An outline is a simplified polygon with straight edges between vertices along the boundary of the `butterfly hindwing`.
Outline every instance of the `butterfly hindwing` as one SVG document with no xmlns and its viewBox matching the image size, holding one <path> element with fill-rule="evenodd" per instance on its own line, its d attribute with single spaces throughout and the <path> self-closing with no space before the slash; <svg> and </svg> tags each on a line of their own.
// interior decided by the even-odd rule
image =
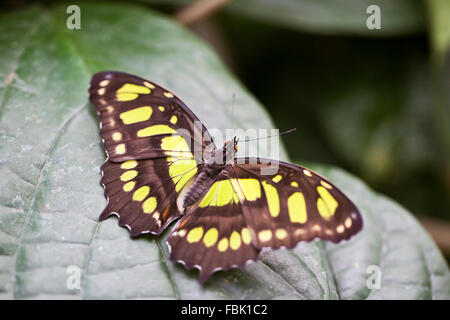
<svg viewBox="0 0 450 320">
<path fill-rule="evenodd" d="M 205 281 L 212 272 L 242 266 L 248 261 L 256 260 L 263 246 L 275 249 L 282 247 L 293 248 L 299 241 L 309 241 L 315 238 L 319 238 L 336 242 L 349 238 L 362 228 L 362 220 L 360 214 L 351 201 L 336 187 L 327 180 L 309 169 L 283 162 L 271 161 L 270 166 L 276 166 L 275 172 L 267 174 L 268 161 L 252 158 L 236 159 L 234 164 L 228 165 L 200 200 L 191 207 L 187 208 L 186 214 L 177 225 L 169 236 L 168 244 L 171 249 L 171 259 L 182 263 L 188 268 L 197 267 L 200 271 L 199 282 Z"/>
<path fill-rule="evenodd" d="M 130 160 L 153 158 L 166 155 L 166 150 L 161 148 L 161 140 L 172 135 L 176 131 L 186 138 L 188 145 L 198 161 L 201 161 L 201 153 L 207 144 L 212 141 L 205 128 L 189 108 L 171 92 L 152 82 L 126 73 L 108 71 L 95 74 L 92 78 L 89 92 L 91 101 L 94 105 L 98 113 L 101 126 L 100 135 L 104 142 L 104 147 L 111 161 L 119 162 Z"/>
<path fill-rule="evenodd" d="M 260 250 L 251 244 L 251 236 L 245 220 L 237 194 L 234 190 L 229 179 L 223 175 L 219 175 L 218 179 L 214 182 L 201 200 L 194 206 L 187 213 L 174 228 L 167 241 L 169 246 L 171 260 L 183 263 L 188 270 L 196 266 L 200 271 L 199 281 L 203 283 L 215 270 L 226 270 L 233 267 L 241 267 L 248 261 L 257 259 Z"/>
</svg>

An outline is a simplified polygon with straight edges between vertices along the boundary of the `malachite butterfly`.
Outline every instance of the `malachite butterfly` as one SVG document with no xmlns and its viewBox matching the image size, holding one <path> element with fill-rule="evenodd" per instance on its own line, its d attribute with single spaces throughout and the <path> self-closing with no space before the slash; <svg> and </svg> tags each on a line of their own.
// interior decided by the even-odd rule
<svg viewBox="0 0 450 320">
<path fill-rule="evenodd" d="M 107 71 L 94 74 L 89 90 L 90 100 L 97 110 L 101 128 L 100 133 L 108 158 L 101 168 L 103 176 L 101 180 L 108 202 L 100 217 L 100 221 L 114 214 L 118 216 L 120 225 L 128 228 L 132 236 L 150 233 L 158 236 L 174 219 L 179 219 L 167 239 L 171 260 L 183 263 L 187 269 L 195 267 L 200 270 L 199 282 L 203 283 L 215 271 L 244 266 L 247 262 L 256 260 L 264 247 L 275 249 L 282 247 L 293 248 L 301 241 L 309 241 L 316 238 L 337 242 L 348 239 L 362 228 L 362 218 L 358 210 L 348 197 L 328 180 L 309 169 L 285 162 L 256 158 L 236 158 L 237 139 L 226 142 L 222 148 L 217 148 L 207 130 L 192 111 L 173 93 L 150 81 L 126 73 Z M 271 174 L 260 174 L 269 164 L 279 169 Z"/>
</svg>

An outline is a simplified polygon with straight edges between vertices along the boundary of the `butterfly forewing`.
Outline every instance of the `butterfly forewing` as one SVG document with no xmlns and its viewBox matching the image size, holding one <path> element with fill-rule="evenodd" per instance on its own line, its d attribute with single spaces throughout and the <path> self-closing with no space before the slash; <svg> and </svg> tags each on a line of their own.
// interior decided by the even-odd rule
<svg viewBox="0 0 450 320">
<path fill-rule="evenodd" d="M 98 113 L 101 126 L 100 134 L 109 158 L 102 167 L 102 182 L 109 203 L 99 218 L 103 219 L 112 214 L 118 215 L 120 224 L 129 228 L 132 235 L 147 233 L 159 234 L 174 219 L 182 215 L 175 201 L 184 188 L 197 173 L 198 167 L 202 160 L 202 153 L 211 141 L 205 128 L 194 123 L 198 119 L 174 94 L 151 82 L 128 74 L 116 72 L 101 72 L 92 77 L 90 89 L 90 99 Z"/>
<path fill-rule="evenodd" d="M 119 162 L 130 160 L 153 158 L 166 155 L 166 150 L 161 149 L 161 140 L 177 132 L 185 138 L 196 159 L 200 162 L 202 157 L 202 151 L 212 140 L 205 128 L 198 119 L 187 106 L 171 92 L 150 81 L 126 73 L 114 72 L 103 72 L 93 75 L 89 91 L 91 101 L 95 106 L 98 113 L 101 126 L 100 134 L 104 142 L 104 147 L 111 161 Z M 178 152 L 187 152 L 183 150 Z"/>
<path fill-rule="evenodd" d="M 277 172 L 269 175 L 262 174 L 263 168 L 269 166 L 268 160 L 249 158 L 244 161 L 237 160 L 235 165 L 230 168 L 230 176 L 243 182 L 248 190 L 244 190 L 242 200 L 243 213 L 250 229 L 253 231 L 254 237 L 253 241 L 257 247 L 266 247 L 277 248 L 281 246 L 293 247 L 300 241 L 318 238 L 335 242 L 348 239 L 362 228 L 362 218 L 356 206 L 335 186 L 331 182 L 309 169 L 283 162 L 271 161 L 269 165 L 278 167 Z M 236 186 L 243 188 L 240 184 Z M 237 164 L 243 162 L 247 164 Z"/>
</svg>

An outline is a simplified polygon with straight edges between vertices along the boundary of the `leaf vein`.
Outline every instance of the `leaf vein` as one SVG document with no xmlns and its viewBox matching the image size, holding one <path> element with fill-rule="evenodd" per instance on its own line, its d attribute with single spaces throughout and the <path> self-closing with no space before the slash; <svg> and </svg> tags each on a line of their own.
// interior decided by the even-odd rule
<svg viewBox="0 0 450 320">
<path fill-rule="evenodd" d="M 16 248 L 14 255 L 14 261 L 15 265 L 13 278 L 16 279 L 17 261 L 18 252 L 22 242 L 26 227 L 32 213 L 32 209 L 35 202 L 38 191 L 40 185 L 44 179 L 45 175 L 45 170 L 48 167 L 50 158 L 62 135 L 68 128 L 71 122 L 79 115 L 81 110 L 85 107 L 85 104 L 75 109 L 63 123 L 61 127 L 57 130 L 56 135 L 47 152 L 46 152 L 44 161 L 40 169 L 39 177 L 34 189 L 34 191 L 29 205 L 27 210 L 25 214 L 25 218 L 20 232 L 18 238 Z M 14 283 L 14 290 L 13 294 L 16 299 L 17 280 Z"/>
<path fill-rule="evenodd" d="M 168 273 L 168 278 L 171 285 L 173 289 L 175 299 L 179 300 L 180 298 L 180 293 L 176 285 L 172 274 L 169 267 L 166 255 L 165 254 L 159 239 L 156 239 L 155 241 L 157 245 L 162 257 L 162 261 L 164 264 Z"/>
</svg>

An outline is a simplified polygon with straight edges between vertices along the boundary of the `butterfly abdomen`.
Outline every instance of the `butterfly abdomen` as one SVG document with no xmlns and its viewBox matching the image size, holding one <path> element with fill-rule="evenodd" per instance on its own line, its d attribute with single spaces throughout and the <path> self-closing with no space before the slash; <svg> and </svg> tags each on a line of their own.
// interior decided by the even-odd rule
<svg viewBox="0 0 450 320">
<path fill-rule="evenodd" d="M 183 209 L 193 204 L 199 200 L 211 186 L 217 176 L 220 172 L 221 168 L 205 165 L 203 169 L 198 175 L 194 182 L 190 187 L 183 200 Z"/>
</svg>

